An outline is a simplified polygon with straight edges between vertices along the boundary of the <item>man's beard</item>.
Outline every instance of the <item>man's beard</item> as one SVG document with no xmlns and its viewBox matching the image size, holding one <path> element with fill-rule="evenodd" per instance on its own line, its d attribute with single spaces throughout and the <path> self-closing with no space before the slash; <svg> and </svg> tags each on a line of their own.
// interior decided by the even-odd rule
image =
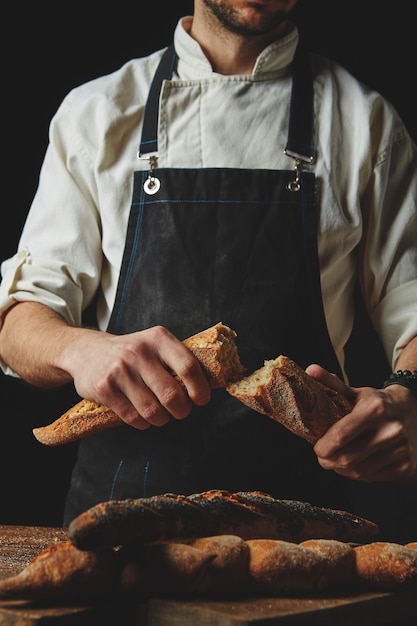
<svg viewBox="0 0 417 626">
<path fill-rule="evenodd" d="M 229 6 L 222 0 L 203 0 L 203 2 L 212 14 L 216 17 L 218 21 L 224 28 L 230 32 L 241 35 L 257 35 L 266 34 L 275 30 L 287 17 L 287 13 L 280 11 L 273 15 L 267 14 L 260 20 L 258 20 L 256 24 L 250 23 L 242 19 L 237 11 Z"/>
</svg>

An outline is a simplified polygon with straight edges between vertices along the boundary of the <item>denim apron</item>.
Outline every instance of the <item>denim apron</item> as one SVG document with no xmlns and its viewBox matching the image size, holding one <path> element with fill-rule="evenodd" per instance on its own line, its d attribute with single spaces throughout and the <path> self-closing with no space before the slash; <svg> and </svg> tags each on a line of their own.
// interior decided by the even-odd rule
<svg viewBox="0 0 417 626">
<path fill-rule="evenodd" d="M 340 369 L 327 330 L 322 303 L 317 245 L 316 183 L 314 173 L 302 170 L 303 162 L 312 163 L 313 90 L 310 61 L 299 45 L 293 63 L 293 78 L 287 146 L 276 146 L 289 156 L 289 170 L 215 168 L 189 169 L 157 167 L 158 100 L 162 81 L 170 78 L 176 58 L 172 45 L 166 52 L 155 75 L 148 99 L 139 154 L 149 156 L 149 171 L 135 171 L 133 196 L 117 295 L 107 331 L 118 335 L 163 324 L 181 340 L 220 321 L 234 329 L 242 363 L 250 372 L 283 353 L 304 367 L 313 361 L 340 375 Z M 103 500 L 145 497 L 166 492 L 186 494 L 210 489 L 261 490 L 280 498 L 306 500 L 322 506 L 350 508 L 350 490 L 348 480 L 320 468 L 311 445 L 272 420 L 245 407 L 223 389 L 213 390 L 211 400 L 205 407 L 194 407 L 188 418 L 141 432 L 126 425 L 81 440 L 64 514 L 67 523 L 81 511 Z"/>
</svg>

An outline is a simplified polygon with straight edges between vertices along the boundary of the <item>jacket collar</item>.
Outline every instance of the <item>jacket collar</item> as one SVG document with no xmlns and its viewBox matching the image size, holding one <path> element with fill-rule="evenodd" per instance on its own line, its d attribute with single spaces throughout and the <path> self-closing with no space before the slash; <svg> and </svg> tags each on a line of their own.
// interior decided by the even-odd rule
<svg viewBox="0 0 417 626">
<path fill-rule="evenodd" d="M 190 36 L 192 17 L 184 17 L 178 23 L 174 33 L 174 44 L 178 59 L 177 75 L 180 80 L 192 80 L 217 76 L 197 41 Z M 293 58 L 299 38 L 298 28 L 290 22 L 291 29 L 287 35 L 271 44 L 258 56 L 252 75 L 254 76 L 271 72 L 285 73 Z"/>
</svg>

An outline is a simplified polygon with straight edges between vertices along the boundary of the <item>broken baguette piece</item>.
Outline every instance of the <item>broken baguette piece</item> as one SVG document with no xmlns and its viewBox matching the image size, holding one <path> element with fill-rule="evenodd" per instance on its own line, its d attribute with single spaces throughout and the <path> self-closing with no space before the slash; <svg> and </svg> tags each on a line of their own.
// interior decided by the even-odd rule
<svg viewBox="0 0 417 626">
<path fill-rule="evenodd" d="M 265 361 L 264 366 L 249 375 L 231 383 L 226 386 L 228 393 L 239 400 L 250 408 L 271 418 L 280 423 L 293 433 L 307 440 L 313 444 L 326 432 L 331 425 L 352 410 L 352 405 L 343 395 L 328 387 L 311 377 L 296 363 L 286 356 L 281 355 L 273 360 Z"/>
<path fill-rule="evenodd" d="M 209 382 L 211 389 L 224 388 L 229 384 L 241 378 L 246 371 L 240 360 L 235 340 L 237 333 L 229 327 L 220 322 L 215 325 L 184 340 L 183 342 L 186 347 L 190 349 L 199 362 Z"/>
<path fill-rule="evenodd" d="M 236 332 L 221 322 L 182 341 L 193 353 L 199 362 L 209 382 L 211 389 L 224 387 L 229 383 L 236 380 L 244 374 L 245 368 L 241 363 L 235 342 Z M 50 446 L 55 446 L 69 443 L 116 426 L 120 426 L 124 424 L 123 420 L 112 410 L 91 400 L 83 399 L 71 408 L 51 424 L 33 429 L 34 436 L 40 443 Z"/>
</svg>

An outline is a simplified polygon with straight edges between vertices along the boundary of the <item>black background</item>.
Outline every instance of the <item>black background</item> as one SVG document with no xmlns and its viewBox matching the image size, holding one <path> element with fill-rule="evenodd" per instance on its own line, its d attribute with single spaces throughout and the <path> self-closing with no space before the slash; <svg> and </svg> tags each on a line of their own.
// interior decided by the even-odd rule
<svg viewBox="0 0 417 626">
<path fill-rule="evenodd" d="M 170 43 L 179 16 L 191 13 L 193 4 L 190 0 L 146 3 L 121 1 L 112 5 L 95 2 L 83 3 L 59 4 L 51 11 L 32 2 L 25 8 L 9 8 L 3 14 L 3 30 L 10 30 L 10 37 L 2 39 L 2 166 L 3 170 L 2 221 L 0 232 L 0 260 L 14 253 L 18 237 L 36 186 L 40 166 L 46 146 L 49 121 L 66 92 L 78 84 L 116 69 L 130 58 L 145 55 Z M 383 94 L 395 105 L 415 140 L 417 136 L 416 55 L 417 49 L 413 24 L 412 3 L 407 1 L 357 0 L 346 2 L 334 0 L 301 0 L 293 15 L 309 48 L 339 61 L 358 78 Z M 78 400 L 71 386 L 54 392 L 34 390 L 20 381 L 0 375 L 1 418 L 0 427 L 0 524 L 60 525 L 63 501 L 69 478 L 70 468 L 76 453 L 76 444 L 51 448 L 40 445 L 32 436 L 32 428 L 52 421 Z M 379 353 L 374 352 L 376 370 L 381 365 Z"/>
</svg>

